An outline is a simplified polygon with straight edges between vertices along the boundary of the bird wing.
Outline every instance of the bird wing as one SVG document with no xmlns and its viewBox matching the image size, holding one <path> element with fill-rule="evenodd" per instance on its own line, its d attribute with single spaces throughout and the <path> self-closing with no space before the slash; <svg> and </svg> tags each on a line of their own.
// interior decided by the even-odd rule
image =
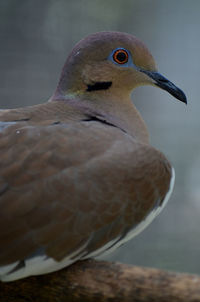
<svg viewBox="0 0 200 302">
<path fill-rule="evenodd" d="M 21 121 L 8 121 L 0 123 L 0 266 L 0 273 L 6 281 L 6 276 L 14 274 L 16 280 L 15 272 L 27 263 L 38 257 L 43 260 L 49 258 L 53 259 L 57 262 L 65 259 L 70 263 L 82 258 L 86 258 L 98 251 L 100 254 L 102 246 L 109 248 L 123 237 L 141 222 L 152 209 L 160 207 L 170 186 L 171 170 L 169 163 L 161 153 L 148 145 L 141 144 L 116 127 L 97 121 L 59 122 L 41 125 L 37 123 L 31 123 L 25 120 Z M 21 277 L 35 273 L 30 271 Z"/>
</svg>

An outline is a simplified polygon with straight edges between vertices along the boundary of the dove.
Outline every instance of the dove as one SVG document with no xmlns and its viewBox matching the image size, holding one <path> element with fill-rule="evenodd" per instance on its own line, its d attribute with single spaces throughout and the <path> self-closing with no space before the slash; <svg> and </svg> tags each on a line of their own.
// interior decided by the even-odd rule
<svg viewBox="0 0 200 302">
<path fill-rule="evenodd" d="M 14 109 L 0 110 L 0 281 L 12 281 L 34 275 L 44 274 L 58 270 L 70 265 L 76 261 L 103 255 L 112 251 L 141 232 L 161 211 L 167 202 L 174 187 L 175 171 L 165 156 L 150 144 L 147 126 L 131 100 L 130 93 L 138 86 L 151 85 L 165 90 L 183 103 L 187 103 L 185 93 L 157 71 L 156 63 L 144 43 L 130 34 L 118 32 L 100 32 L 88 36 L 75 45 L 68 57 L 62 71 L 58 85 L 53 95 L 47 102 L 37 105 Z"/>
</svg>

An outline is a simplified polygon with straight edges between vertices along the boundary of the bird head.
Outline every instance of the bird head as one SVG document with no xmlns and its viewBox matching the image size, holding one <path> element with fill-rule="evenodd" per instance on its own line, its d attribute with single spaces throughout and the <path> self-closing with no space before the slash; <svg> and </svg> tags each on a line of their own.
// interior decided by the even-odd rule
<svg viewBox="0 0 200 302">
<path fill-rule="evenodd" d="M 76 45 L 67 59 L 63 69 L 57 90 L 57 94 L 83 95 L 91 96 L 93 93 L 104 94 L 120 95 L 120 97 L 124 95 L 130 94 L 133 89 L 139 86 L 146 85 L 151 85 L 159 87 L 167 91 L 176 98 L 185 103 L 187 103 L 185 94 L 171 82 L 159 73 L 158 73 L 154 59 L 144 43 L 135 37 L 129 34 L 118 32 L 100 32 L 88 36 L 82 40 Z"/>
</svg>

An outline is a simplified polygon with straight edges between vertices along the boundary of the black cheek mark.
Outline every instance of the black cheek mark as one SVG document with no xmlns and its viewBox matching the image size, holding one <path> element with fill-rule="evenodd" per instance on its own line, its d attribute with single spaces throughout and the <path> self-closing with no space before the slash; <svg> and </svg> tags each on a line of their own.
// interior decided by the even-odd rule
<svg viewBox="0 0 200 302">
<path fill-rule="evenodd" d="M 95 84 L 91 85 L 87 85 L 87 90 L 85 91 L 90 91 L 88 92 L 99 90 L 106 90 L 110 88 L 112 84 L 111 80 L 110 82 L 96 82 Z"/>
<path fill-rule="evenodd" d="M 57 125 L 62 123 L 60 121 L 56 121 L 51 124 L 52 125 Z"/>
</svg>

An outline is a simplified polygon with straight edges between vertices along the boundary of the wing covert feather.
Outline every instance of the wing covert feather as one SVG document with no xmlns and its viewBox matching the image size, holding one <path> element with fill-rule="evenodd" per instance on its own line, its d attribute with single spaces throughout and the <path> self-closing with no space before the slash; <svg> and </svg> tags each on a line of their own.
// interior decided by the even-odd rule
<svg viewBox="0 0 200 302">
<path fill-rule="evenodd" d="M 151 210 L 157 200 L 162 200 L 168 189 L 170 176 L 170 167 L 167 161 L 160 152 L 147 145 L 136 143 L 133 138 L 116 128 L 96 122 L 82 122 L 63 125 L 35 126 L 26 125 L 26 123 L 17 123 L 8 127 L 1 132 L 0 145 L 0 184 L 8 187 L 0 197 L 0 245 L 4 247 L 0 252 L 0 265 L 8 264 L 20 259 L 26 258 L 36 250 L 43 247 L 47 255 L 59 260 L 89 240 L 91 250 L 96 242 L 93 238 L 94 233 L 98 234 L 99 245 L 107 242 L 109 235 L 115 239 L 119 232 L 124 232 L 144 218 L 147 209 Z M 164 176 L 162 184 L 158 185 L 162 175 Z M 107 227 L 103 237 L 101 229 Z M 14 254 L 8 251 L 16 250 Z"/>
</svg>

